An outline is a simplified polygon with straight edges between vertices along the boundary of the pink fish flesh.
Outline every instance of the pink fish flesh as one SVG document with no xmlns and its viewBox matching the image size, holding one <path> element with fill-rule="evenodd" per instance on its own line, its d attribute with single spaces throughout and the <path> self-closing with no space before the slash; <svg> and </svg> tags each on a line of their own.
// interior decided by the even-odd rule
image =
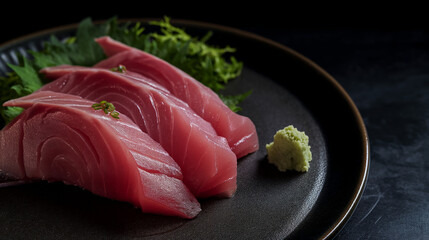
<svg viewBox="0 0 429 240">
<path fill-rule="evenodd" d="M 88 68 L 83 68 L 79 70 L 73 69 L 63 76 L 41 88 L 42 91 L 47 90 L 77 95 L 97 102 L 103 100 L 113 103 L 118 111 L 128 116 L 145 132 L 161 145 L 179 165 L 182 170 L 184 182 L 197 198 L 217 196 L 222 197 L 230 197 L 236 192 L 237 158 L 231 150 L 225 138 L 219 136 L 210 124 L 198 115 L 184 102 L 172 95 L 168 90 L 153 86 L 153 83 L 145 83 L 145 79 L 104 69 Z M 60 71 L 60 67 L 43 70 L 49 74 L 50 70 Z M 68 68 L 63 69 L 64 74 Z"/>
<path fill-rule="evenodd" d="M 51 181 L 62 181 L 67 184 L 79 186 L 101 196 L 121 201 L 129 202 L 138 207 L 144 212 L 176 216 L 187 218 L 194 218 L 201 210 L 200 204 L 183 182 L 181 169 L 162 147 L 145 133 L 140 130 L 127 116 L 121 113 L 118 120 L 106 114 L 101 110 L 94 110 L 91 106 L 94 102 L 72 95 L 47 91 L 39 91 L 30 95 L 6 102 L 4 106 L 15 106 L 27 108 L 22 114 L 0 131 L 0 170 L 4 171 L 18 179 L 39 179 Z"/>
<path fill-rule="evenodd" d="M 96 40 L 109 58 L 98 63 L 94 67 L 111 68 L 123 65 L 129 71 L 141 74 L 157 82 L 166 88 L 173 94 L 190 105 L 189 106 L 204 119 L 212 124 L 218 135 L 222 136 L 226 138 L 230 147 L 238 158 L 258 150 L 259 146 L 258 138 L 255 126 L 251 120 L 230 110 L 222 101 L 217 94 L 184 72 L 163 60 L 145 52 L 131 47 L 114 40 L 109 37 L 101 37 Z"/>
</svg>

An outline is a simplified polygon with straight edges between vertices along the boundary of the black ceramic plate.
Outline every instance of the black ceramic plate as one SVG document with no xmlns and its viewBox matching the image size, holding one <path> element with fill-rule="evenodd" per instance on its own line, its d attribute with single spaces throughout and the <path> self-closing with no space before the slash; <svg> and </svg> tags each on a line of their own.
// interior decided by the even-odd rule
<svg viewBox="0 0 429 240">
<path fill-rule="evenodd" d="M 362 193 L 367 177 L 369 162 L 368 139 L 364 124 L 356 107 L 348 95 L 332 77 L 313 62 L 287 47 L 247 32 L 216 25 L 186 21 L 173 21 L 175 25 L 185 27 L 190 34 L 203 35 L 209 30 L 215 32 L 210 43 L 222 46 L 229 45 L 237 49 L 237 58 L 245 63 L 242 76 L 230 83 L 227 92 L 240 93 L 253 89 L 252 95 L 243 102 L 241 114 L 250 117 L 256 125 L 260 143 L 260 150 L 238 160 L 238 190 L 232 199 L 209 199 L 201 201 L 203 210 L 197 218 L 190 220 L 146 214 L 128 204 L 99 197 L 78 188 L 58 183 L 37 183 L 4 187 L 0 188 L 0 233 L 3 238 L 34 238 L 49 239 L 88 238 L 95 239 L 99 238 L 122 239 L 147 237 L 144 239 L 264 239 L 303 238 L 308 239 L 333 237 L 344 224 L 352 213 Z M 267 162 L 265 144 L 271 142 L 276 131 L 288 125 L 293 125 L 309 136 L 313 159 L 308 173 L 280 172 Z M 3 44 L 0 48 L 0 69 L 4 75 L 6 62 L 16 62 L 14 51 L 23 52 L 27 49 L 40 50 L 41 42 L 54 33 L 59 37 L 73 34 L 76 26 L 72 25 L 38 33 Z"/>
</svg>

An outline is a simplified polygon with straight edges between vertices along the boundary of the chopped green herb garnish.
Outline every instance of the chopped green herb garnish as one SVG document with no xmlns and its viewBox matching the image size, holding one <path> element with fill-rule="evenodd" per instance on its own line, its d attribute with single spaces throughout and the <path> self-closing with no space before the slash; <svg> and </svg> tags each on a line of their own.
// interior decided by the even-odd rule
<svg viewBox="0 0 429 240">
<path fill-rule="evenodd" d="M 110 69 L 110 70 L 114 72 L 125 73 L 127 71 L 125 66 L 121 65 L 118 65 L 120 66 Z"/>
<path fill-rule="evenodd" d="M 111 112 L 110 115 L 114 118 L 119 119 L 119 112 L 115 111 Z"/>
<path fill-rule="evenodd" d="M 95 110 L 103 110 L 105 114 L 108 114 L 114 118 L 119 119 L 119 112 L 115 111 L 115 108 L 113 104 L 103 100 L 99 103 L 96 103 L 92 105 L 92 108 Z"/>
<path fill-rule="evenodd" d="M 221 99 L 234 111 L 240 110 L 239 103 L 247 97 L 248 93 L 240 94 L 236 96 L 221 96 L 220 92 L 230 80 L 240 75 L 243 65 L 232 56 L 228 58 L 225 56 L 234 53 L 235 49 L 230 47 L 220 48 L 209 45 L 208 41 L 213 33 L 209 32 L 200 39 L 191 36 L 183 29 L 173 26 L 167 16 L 162 21 L 153 21 L 148 23 L 159 30 L 147 33 L 140 23 L 119 23 L 115 16 L 104 23 L 96 25 L 88 18 L 84 19 L 79 25 L 75 36 L 60 40 L 56 36 L 51 36 L 50 40 L 44 43 L 42 51 L 28 51 L 31 57 L 27 58 L 20 56 L 20 64 L 8 66 L 13 70 L 5 76 L 0 78 L 0 105 L 8 100 L 30 94 L 45 84 L 47 80 L 39 72 L 42 68 L 64 64 L 87 66 L 92 66 L 106 57 L 101 48 L 93 39 L 103 36 L 109 36 L 116 40 L 154 55 L 163 59 L 179 68 L 204 84 L 220 95 Z M 22 112 L 22 108 L 0 107 L 0 128 Z M 127 70 L 119 66 L 111 71 L 123 72 Z"/>
</svg>

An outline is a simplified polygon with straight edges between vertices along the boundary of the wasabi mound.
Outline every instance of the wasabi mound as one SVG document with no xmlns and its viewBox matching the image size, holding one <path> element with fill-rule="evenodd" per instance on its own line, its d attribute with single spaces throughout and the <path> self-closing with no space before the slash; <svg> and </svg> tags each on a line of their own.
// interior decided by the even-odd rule
<svg viewBox="0 0 429 240">
<path fill-rule="evenodd" d="M 307 135 L 303 132 L 298 131 L 294 126 L 291 125 L 284 128 L 285 129 L 278 130 L 274 136 L 274 141 L 266 145 L 268 156 L 268 162 L 277 166 L 278 170 L 283 172 L 289 170 L 293 170 L 301 172 L 307 172 L 310 166 L 310 162 L 312 159 L 312 154 L 310 150 L 311 147 L 308 145 L 309 139 Z"/>
</svg>

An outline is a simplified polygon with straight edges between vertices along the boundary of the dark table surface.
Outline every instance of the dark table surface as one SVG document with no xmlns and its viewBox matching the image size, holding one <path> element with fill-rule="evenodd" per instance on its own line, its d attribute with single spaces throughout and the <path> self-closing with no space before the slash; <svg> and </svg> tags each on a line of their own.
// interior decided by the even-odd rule
<svg viewBox="0 0 429 240">
<path fill-rule="evenodd" d="M 353 99 L 360 111 L 366 125 L 370 140 L 371 158 L 369 176 L 366 188 L 357 208 L 348 223 L 338 235 L 338 239 L 427 239 L 429 235 L 429 108 L 429 32 L 423 29 L 382 30 L 378 29 L 331 29 L 313 30 L 305 29 L 295 30 L 285 29 L 276 32 L 255 30 L 300 52 L 316 62 L 335 77 Z"/>
<path fill-rule="evenodd" d="M 365 190 L 357 207 L 349 221 L 338 235 L 337 239 L 429 239 L 429 33 L 428 28 L 377 28 L 281 29 L 266 29 L 254 28 L 250 30 L 279 42 L 292 48 L 310 58 L 331 74 L 347 91 L 359 109 L 367 128 L 370 141 L 370 154 L 371 158 L 369 176 Z"/>
<path fill-rule="evenodd" d="M 22 21 L 14 21 L 3 14 L 2 19 L 2 32 L 0 42 L 4 42 L 28 33 L 61 25 L 78 22 L 85 17 L 92 16 L 95 20 L 108 18 L 114 15 L 125 18 L 132 17 L 161 17 L 165 15 L 176 18 L 206 21 L 238 28 L 252 32 L 271 39 L 287 46 L 301 53 L 318 64 L 334 77 L 347 91 L 359 109 L 367 128 L 370 141 L 370 169 L 366 187 L 358 205 L 348 222 L 338 234 L 335 239 L 429 239 L 429 55 L 429 25 L 421 21 L 418 17 L 410 18 L 392 18 L 392 15 L 377 21 L 364 15 L 344 13 L 336 19 L 328 19 L 322 14 L 304 12 L 299 15 L 292 10 L 284 11 L 290 15 L 264 15 L 248 13 L 239 18 L 232 18 L 232 14 L 205 14 L 186 11 L 162 10 L 153 11 L 147 10 L 124 13 L 120 10 L 105 11 L 102 13 L 94 11 L 80 11 L 75 13 L 51 12 L 41 16 L 35 13 L 22 17 Z M 360 21 L 350 21 L 356 17 Z"/>
</svg>

